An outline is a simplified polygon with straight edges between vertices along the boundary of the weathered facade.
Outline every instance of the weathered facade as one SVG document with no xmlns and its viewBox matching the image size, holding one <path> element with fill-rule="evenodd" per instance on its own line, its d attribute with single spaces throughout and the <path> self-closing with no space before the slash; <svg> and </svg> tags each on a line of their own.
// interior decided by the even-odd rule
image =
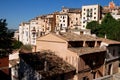
<svg viewBox="0 0 120 80">
<path fill-rule="evenodd" d="M 83 80 L 87 79 L 91 80 L 96 78 L 103 77 L 105 74 L 105 63 L 104 65 L 106 53 L 106 49 L 100 47 L 101 42 L 102 41 L 98 39 L 100 38 L 91 37 L 93 36 L 83 35 L 78 35 L 71 33 L 60 33 L 57 35 L 53 33 L 52 33 L 50 34 L 49 34 L 38 39 L 37 42 L 37 51 L 46 50 L 52 50 L 57 55 L 67 62 L 72 65 L 76 68 L 76 75 L 74 76 L 74 80 L 85 79 Z"/>
<path fill-rule="evenodd" d="M 23 54 L 25 53 L 20 54 L 20 62 L 19 77 L 20 80 L 73 80 L 73 79 L 75 72 L 75 68 L 73 67 L 69 64 L 65 62 L 60 58 L 53 54 L 53 52 L 47 51 L 43 52 L 33 53 Z"/>
</svg>

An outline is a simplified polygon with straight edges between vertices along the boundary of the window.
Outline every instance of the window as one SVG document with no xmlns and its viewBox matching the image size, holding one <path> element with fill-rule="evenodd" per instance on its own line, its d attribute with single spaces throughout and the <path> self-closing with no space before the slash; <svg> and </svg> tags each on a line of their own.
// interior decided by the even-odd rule
<svg viewBox="0 0 120 80">
<path fill-rule="evenodd" d="M 89 10 L 92 12 L 92 9 Z"/>
<path fill-rule="evenodd" d="M 96 10 L 96 8 L 93 9 Z"/>
<path fill-rule="evenodd" d="M 65 18 L 63 15 L 63 20 Z"/>
<path fill-rule="evenodd" d="M 86 76 L 81 79 L 83 80 L 88 80 L 90 79 Z"/>
<path fill-rule="evenodd" d="M 75 19 L 78 20 L 78 18 Z"/>
<path fill-rule="evenodd" d="M 96 17 L 93 18 L 96 19 Z"/>
<path fill-rule="evenodd" d="M 33 37 L 35 37 L 35 34 L 33 34 Z"/>
<path fill-rule="evenodd" d="M 83 27 L 84 28 L 85 28 L 84 24 Z"/>
<path fill-rule="evenodd" d="M 96 15 L 96 12 L 94 12 L 94 15 Z"/>
<path fill-rule="evenodd" d="M 62 21 L 65 22 L 65 20 Z"/>
<path fill-rule="evenodd" d="M 85 12 L 85 9 L 84 10 Z"/>
</svg>

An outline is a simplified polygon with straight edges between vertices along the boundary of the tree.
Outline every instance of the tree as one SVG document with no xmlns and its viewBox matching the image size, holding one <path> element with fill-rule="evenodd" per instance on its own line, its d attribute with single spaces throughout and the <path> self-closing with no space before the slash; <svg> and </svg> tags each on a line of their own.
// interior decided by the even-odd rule
<svg viewBox="0 0 120 80">
<path fill-rule="evenodd" d="M 23 44 L 22 43 L 22 42 L 15 40 L 13 40 L 12 47 L 13 45 L 13 49 L 20 49 Z"/>
<path fill-rule="evenodd" d="M 8 32 L 8 28 L 7 27 L 6 28 L 7 24 L 5 19 L 0 19 L 0 57 L 7 56 L 12 52 L 12 44 L 13 40 L 12 42 L 13 33 Z"/>
<path fill-rule="evenodd" d="M 101 25 L 100 35 L 102 32 L 102 36 L 101 34 L 102 38 L 106 33 L 107 37 L 107 38 L 112 39 L 114 39 L 113 36 L 114 38 L 113 33 L 114 31 L 115 33 L 114 29 L 115 30 L 117 24 L 117 20 L 114 19 L 110 13 L 106 14 L 102 21 L 100 27 Z"/>
<path fill-rule="evenodd" d="M 94 34 L 98 35 L 96 34 L 98 34 L 99 26 L 100 26 L 98 22 L 96 21 L 91 21 L 90 23 L 89 21 L 86 27 L 87 29 L 91 29 L 91 33 Z"/>
<path fill-rule="evenodd" d="M 93 33 L 100 37 L 104 37 L 106 35 L 108 39 L 116 40 L 120 41 L 120 37 L 118 36 L 120 33 L 120 20 L 115 20 L 109 12 L 108 14 L 106 14 L 101 23 L 100 25 L 98 22 L 94 21 L 88 23 L 87 26 L 88 29 L 91 29 L 92 33 Z"/>
</svg>

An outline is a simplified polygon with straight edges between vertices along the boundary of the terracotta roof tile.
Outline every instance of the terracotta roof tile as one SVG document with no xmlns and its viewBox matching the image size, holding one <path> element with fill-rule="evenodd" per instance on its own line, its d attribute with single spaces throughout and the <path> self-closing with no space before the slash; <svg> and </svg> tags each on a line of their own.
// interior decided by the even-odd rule
<svg viewBox="0 0 120 80">
<path fill-rule="evenodd" d="M 69 50 L 74 52 L 81 56 L 82 55 L 93 53 L 101 52 L 105 52 L 107 50 L 99 47 L 89 48 L 91 47 L 83 47 L 81 48 L 68 48 Z"/>
<path fill-rule="evenodd" d="M 58 35 L 54 34 L 57 36 L 68 41 L 100 41 L 100 39 L 99 38 L 88 35 L 80 35 L 70 32 L 64 32 L 66 33 L 61 33 Z"/>
<path fill-rule="evenodd" d="M 118 41 L 108 39 L 102 38 L 100 38 L 102 42 L 104 42 L 108 44 L 120 44 L 120 42 Z"/>
</svg>

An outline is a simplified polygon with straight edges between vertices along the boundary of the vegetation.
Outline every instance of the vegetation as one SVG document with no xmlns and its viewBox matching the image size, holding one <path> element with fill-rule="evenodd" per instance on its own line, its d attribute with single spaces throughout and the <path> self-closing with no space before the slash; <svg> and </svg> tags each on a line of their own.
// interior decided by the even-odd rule
<svg viewBox="0 0 120 80">
<path fill-rule="evenodd" d="M 120 41 L 119 32 L 120 34 L 120 20 L 116 20 L 112 17 L 110 13 L 106 14 L 101 23 L 100 25 L 97 21 L 93 21 L 88 23 L 86 28 L 89 29 L 91 29 L 91 32 L 95 34 L 100 37 L 104 37 L 106 35 L 108 39 L 116 40 Z"/>
<path fill-rule="evenodd" d="M 22 43 L 13 39 L 13 36 L 14 32 L 12 32 L 5 26 L 7 26 L 6 19 L 0 19 L 0 57 L 8 56 L 11 52 L 12 53 L 13 50 L 16 49 L 20 49 L 22 45 Z"/>
<path fill-rule="evenodd" d="M 20 49 L 23 44 L 22 43 L 22 42 L 15 40 L 14 40 L 12 45 L 13 47 L 13 49 Z"/>
<path fill-rule="evenodd" d="M 23 45 L 20 50 L 21 53 L 28 53 L 32 52 L 32 46 L 28 44 L 29 45 Z"/>
<path fill-rule="evenodd" d="M 12 43 L 13 41 L 12 42 L 13 33 L 11 33 L 9 32 L 7 26 L 6 28 L 7 24 L 5 19 L 0 19 L 0 57 L 3 56 L 8 56 L 8 53 L 9 55 L 12 51 Z"/>
</svg>

